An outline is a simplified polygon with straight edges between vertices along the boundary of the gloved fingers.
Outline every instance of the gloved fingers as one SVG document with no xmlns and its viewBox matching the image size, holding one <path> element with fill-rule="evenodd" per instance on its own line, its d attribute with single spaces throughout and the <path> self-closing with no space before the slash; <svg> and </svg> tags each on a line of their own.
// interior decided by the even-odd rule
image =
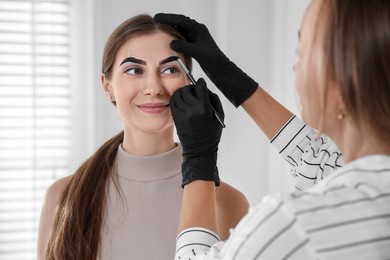
<svg viewBox="0 0 390 260">
<path fill-rule="evenodd" d="M 170 103 L 170 107 L 181 111 L 186 111 L 187 107 L 191 107 L 194 102 L 193 94 L 192 94 L 194 86 L 192 85 L 188 85 L 181 88 L 174 92 L 175 93 L 171 96 Z"/>
<path fill-rule="evenodd" d="M 196 87 L 194 91 L 194 93 L 195 97 L 199 100 L 208 100 L 208 92 L 207 85 L 204 79 L 200 77 L 196 83 Z M 198 100 L 197 102 L 199 102 Z"/>
<path fill-rule="evenodd" d="M 180 101 L 180 93 L 175 94 L 177 95 L 171 97 L 169 104 L 169 105 L 171 112 L 172 116 L 176 124 L 176 117 L 179 117 L 185 114 L 185 110 L 184 110 L 182 105 L 178 105 L 177 102 L 179 99 Z"/>
<path fill-rule="evenodd" d="M 196 46 L 195 46 L 191 43 L 188 42 L 184 40 L 172 40 L 170 44 L 170 46 L 173 50 L 184 54 L 192 57 L 196 55 Z"/>
<path fill-rule="evenodd" d="M 197 80 L 196 85 L 198 86 L 202 86 L 203 88 L 207 88 L 207 84 L 205 80 L 203 80 L 205 79 L 201 77 Z"/>
<path fill-rule="evenodd" d="M 197 86 L 193 85 L 188 85 L 190 86 L 183 87 L 181 90 L 181 98 L 182 104 L 190 108 L 188 109 L 190 110 L 195 107 L 196 107 L 199 102 L 199 97 L 198 99 L 199 94 L 198 93 L 199 91 Z"/>
<path fill-rule="evenodd" d="M 191 30 L 198 25 L 198 22 L 183 15 L 177 14 L 173 14 L 159 13 L 154 16 L 154 20 L 158 23 L 166 24 L 177 27 L 180 30 L 190 31 Z"/>
<path fill-rule="evenodd" d="M 189 85 L 177 90 L 172 96 L 170 102 L 170 107 L 173 114 L 177 114 L 179 110 L 180 113 L 190 115 L 190 114 L 207 113 L 212 113 L 212 109 L 209 96 L 209 91 L 207 88 L 206 82 L 203 78 L 199 78 L 196 85 Z"/>
</svg>

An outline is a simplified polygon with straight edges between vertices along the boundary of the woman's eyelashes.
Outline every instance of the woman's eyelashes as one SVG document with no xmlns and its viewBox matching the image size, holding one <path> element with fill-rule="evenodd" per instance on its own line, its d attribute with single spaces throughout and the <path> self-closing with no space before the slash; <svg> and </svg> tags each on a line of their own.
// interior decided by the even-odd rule
<svg viewBox="0 0 390 260">
<path fill-rule="evenodd" d="M 161 74 L 173 74 L 180 73 L 180 69 L 176 66 L 170 66 L 166 67 L 161 70 Z"/>
<path fill-rule="evenodd" d="M 143 69 L 137 66 L 133 66 L 131 67 L 130 67 L 124 70 L 126 71 L 123 71 L 127 74 L 134 75 L 139 75 L 143 74 Z"/>
<path fill-rule="evenodd" d="M 181 71 L 179 67 L 177 66 L 172 65 L 170 66 L 164 66 L 164 67 L 160 69 L 160 74 L 168 75 L 180 73 Z M 145 71 L 142 67 L 136 66 L 130 66 L 124 70 L 124 73 L 130 75 L 142 75 L 146 72 Z"/>
</svg>

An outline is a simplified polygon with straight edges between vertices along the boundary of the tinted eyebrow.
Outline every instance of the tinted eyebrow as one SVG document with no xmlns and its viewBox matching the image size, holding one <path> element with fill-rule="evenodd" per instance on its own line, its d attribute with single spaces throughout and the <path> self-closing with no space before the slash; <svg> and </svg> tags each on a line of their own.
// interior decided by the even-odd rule
<svg viewBox="0 0 390 260">
<path fill-rule="evenodd" d="M 178 56 L 170 56 L 160 61 L 159 64 L 160 65 L 174 61 L 178 60 Z"/>
<path fill-rule="evenodd" d="M 120 66 L 125 63 L 128 62 L 130 62 L 139 64 L 146 65 L 146 62 L 143 60 L 138 58 L 132 57 L 128 57 L 126 58 L 121 62 L 119 66 Z"/>
</svg>

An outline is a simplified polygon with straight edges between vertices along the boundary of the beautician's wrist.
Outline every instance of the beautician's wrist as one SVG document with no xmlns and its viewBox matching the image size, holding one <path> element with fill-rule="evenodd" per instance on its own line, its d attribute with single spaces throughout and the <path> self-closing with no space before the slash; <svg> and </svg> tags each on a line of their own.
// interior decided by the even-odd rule
<svg viewBox="0 0 390 260">
<path fill-rule="evenodd" d="M 179 231 L 189 228 L 196 227 L 201 227 L 206 228 L 213 231 L 213 232 L 217 233 L 216 216 L 216 188 L 213 182 L 211 181 L 196 180 L 187 185 L 184 189 L 183 198 L 182 209 L 180 217 Z"/>
<path fill-rule="evenodd" d="M 220 186 L 220 180 L 218 172 L 218 171 L 217 167 L 216 170 L 211 173 L 213 174 L 204 175 L 206 174 L 200 175 L 201 174 L 191 175 L 186 174 L 188 175 L 184 177 L 183 176 L 182 186 L 183 188 L 188 185 L 196 181 L 202 181 L 212 183 L 216 188 L 216 186 Z"/>
<path fill-rule="evenodd" d="M 184 187 L 188 190 L 191 189 L 205 189 L 209 190 L 210 188 L 212 189 L 216 189 L 214 181 L 202 180 L 195 180 L 193 181 Z"/>
</svg>

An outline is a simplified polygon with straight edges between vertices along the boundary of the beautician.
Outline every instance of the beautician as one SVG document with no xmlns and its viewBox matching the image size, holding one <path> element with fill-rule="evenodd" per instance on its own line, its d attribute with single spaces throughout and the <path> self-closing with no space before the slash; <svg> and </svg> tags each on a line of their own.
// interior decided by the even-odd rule
<svg viewBox="0 0 390 260">
<path fill-rule="evenodd" d="M 223 112 L 219 101 L 210 95 L 203 80 L 199 80 L 196 86 L 187 86 L 175 92 L 170 103 L 179 138 L 183 147 L 183 179 L 185 183 L 176 253 L 176 259 L 384 259 L 390 256 L 390 147 L 390 2 L 385 0 L 366 1 L 346 0 L 312 0 L 305 13 L 299 35 L 299 47 L 300 59 L 295 66 L 297 91 L 301 101 L 303 123 L 274 100 L 220 51 L 205 26 L 183 16 L 160 14 L 154 17 L 158 22 L 171 24 L 184 33 L 187 41 L 172 41 L 171 46 L 174 50 L 194 57 L 213 82 L 234 105 L 243 107 L 297 171 L 297 175 L 312 181 L 299 181 L 301 192 L 267 197 L 258 205 L 252 208 L 232 232 L 227 242 L 220 242 L 216 227 L 215 186 L 218 180 L 218 172 L 216 164 L 218 146 L 222 128 L 212 111 L 212 106 Z M 318 163 L 305 162 L 305 156 L 316 159 Z M 346 165 L 339 169 L 345 160 Z"/>
</svg>

